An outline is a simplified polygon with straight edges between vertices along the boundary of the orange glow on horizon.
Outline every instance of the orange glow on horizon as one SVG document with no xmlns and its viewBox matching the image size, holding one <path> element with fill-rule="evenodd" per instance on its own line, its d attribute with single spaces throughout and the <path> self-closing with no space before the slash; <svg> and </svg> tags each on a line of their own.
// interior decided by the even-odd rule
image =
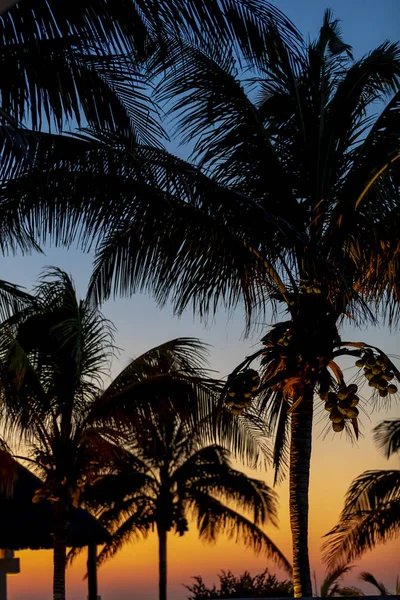
<svg viewBox="0 0 400 600">
<path fill-rule="evenodd" d="M 372 443 L 370 434 L 359 441 L 358 447 L 354 447 L 341 435 L 329 435 L 323 440 L 317 416 L 312 460 L 310 495 L 310 556 L 312 566 L 320 586 L 325 570 L 321 562 L 320 549 L 323 535 L 334 525 L 341 510 L 343 497 L 352 479 L 366 469 L 398 467 L 396 459 L 387 462 Z M 190 531 L 182 538 L 170 534 L 168 544 L 169 563 L 168 568 L 170 598 L 178 600 L 186 598 L 188 593 L 182 584 L 190 584 L 192 576 L 201 575 L 207 584 L 218 583 L 217 574 L 223 569 L 239 574 L 248 569 L 253 574 L 259 573 L 267 566 L 284 579 L 286 574 L 276 568 L 271 561 L 223 537 L 213 546 L 199 541 L 195 525 L 191 524 Z M 143 600 L 156 600 L 158 580 L 157 566 L 157 539 L 155 534 L 150 534 L 147 540 L 133 543 L 127 546 L 99 570 L 99 590 L 102 600 L 130 600 L 134 597 Z M 16 554 L 21 558 L 21 574 L 8 578 L 9 600 L 44 600 L 51 597 L 52 551 L 23 551 Z M 370 570 L 393 591 L 398 570 L 398 557 L 400 553 L 400 543 L 396 541 L 384 546 L 379 546 L 356 563 L 356 567 L 344 580 L 347 585 L 356 585 L 371 594 L 374 590 L 356 580 L 360 570 Z M 288 514 L 288 481 L 277 488 L 280 501 L 280 529 L 269 526 L 265 529 L 273 540 L 290 559 L 291 553 L 290 528 Z M 84 580 L 86 555 L 85 550 L 73 566 L 69 568 L 67 576 L 68 600 L 81 600 L 87 596 L 87 584 Z M 367 425 L 369 430 L 384 417 L 396 416 L 393 412 L 385 415 L 375 413 L 373 421 Z M 268 483 L 272 483 L 272 473 L 267 473 L 265 477 Z M 263 477 L 263 473 L 253 471 L 252 476 Z"/>
</svg>

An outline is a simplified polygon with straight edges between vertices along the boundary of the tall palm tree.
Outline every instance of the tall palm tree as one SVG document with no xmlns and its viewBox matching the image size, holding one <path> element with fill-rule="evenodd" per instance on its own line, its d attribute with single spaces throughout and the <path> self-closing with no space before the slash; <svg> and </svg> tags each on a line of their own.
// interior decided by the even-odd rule
<svg viewBox="0 0 400 600">
<path fill-rule="evenodd" d="M 112 327 L 88 298 L 78 301 L 71 279 L 63 271 L 53 270 L 44 275 L 29 307 L 9 320 L 1 329 L 1 347 L 2 419 L 4 430 L 15 446 L 17 438 L 30 450 L 27 458 L 35 464 L 44 481 L 43 487 L 37 490 L 34 502 L 47 498 L 53 505 L 54 529 L 54 569 L 53 600 L 65 600 L 66 534 L 68 530 L 70 508 L 79 504 L 82 490 L 102 469 L 110 468 L 123 451 L 120 446 L 127 431 L 124 421 L 134 422 L 135 417 L 167 413 L 173 409 L 188 412 L 188 405 L 199 423 L 203 413 L 211 407 L 218 386 L 204 372 L 204 346 L 195 339 L 178 339 L 159 346 L 133 361 L 104 389 L 102 382 L 114 351 Z M 251 441 L 246 450 L 255 458 Z"/>
<path fill-rule="evenodd" d="M 345 504 L 338 523 L 327 535 L 327 540 L 324 545 L 326 559 L 331 565 L 343 560 L 352 560 L 361 556 L 367 551 L 373 549 L 376 545 L 397 538 L 400 532 L 400 470 L 393 470 L 366 471 L 356 478 L 352 483 L 346 495 Z M 375 439 L 388 458 L 400 450 L 400 420 L 391 420 L 380 423 L 375 429 Z"/>
<path fill-rule="evenodd" d="M 253 548 L 258 552 L 263 551 L 290 573 L 292 567 L 281 552 L 259 526 L 269 521 L 275 525 L 277 515 L 276 494 L 262 481 L 249 477 L 232 467 L 230 463 L 230 452 L 218 445 L 208 445 L 201 430 L 196 430 L 175 413 L 170 413 L 162 419 L 145 419 L 136 424 L 133 443 L 129 447 L 129 453 L 113 473 L 99 479 L 88 491 L 86 500 L 90 506 L 97 507 L 97 516 L 112 534 L 112 541 L 104 547 L 99 556 L 99 563 L 113 555 L 129 540 L 138 536 L 146 536 L 150 530 L 156 529 L 159 543 L 159 599 L 167 599 L 167 543 L 168 531 L 183 536 L 188 529 L 190 519 L 195 519 L 201 539 L 212 542 L 223 532 Z"/>
<path fill-rule="evenodd" d="M 308 550 L 308 495 L 314 392 L 318 389 L 335 431 L 349 430 L 349 422 L 357 435 L 357 387 L 347 385 L 335 359 L 342 354 L 354 355 L 372 387 L 384 398 L 398 389 L 387 381 L 399 375 L 393 364 L 378 350 L 361 344 L 344 345 L 337 330 L 346 316 L 355 324 L 375 319 L 370 309 L 374 301 L 388 309 L 391 320 L 398 317 L 397 239 L 400 150 L 398 131 L 400 115 L 400 49 L 398 44 L 386 42 L 359 60 L 354 60 L 349 46 L 342 39 L 338 23 L 328 10 L 316 42 L 288 43 L 279 27 L 267 27 L 261 54 L 249 61 L 256 74 L 247 84 L 232 52 L 221 53 L 171 42 L 168 56 L 154 54 L 147 68 L 158 75 L 171 65 L 161 85 L 161 95 L 178 118 L 178 129 L 186 140 L 196 140 L 193 163 L 177 159 L 162 150 L 138 144 L 133 134 L 91 130 L 79 140 L 42 136 L 35 148 L 35 162 L 2 193 L 19 199 L 22 214 L 38 199 L 55 198 L 49 222 L 56 233 L 71 216 L 69 233 L 79 235 L 84 248 L 98 240 L 92 291 L 101 300 L 113 293 L 129 294 L 139 290 L 150 291 L 160 304 L 171 300 L 178 314 L 190 306 L 203 316 L 214 311 L 220 303 L 230 308 L 245 306 L 247 327 L 271 304 L 288 312 L 288 320 L 277 324 L 265 337 L 263 349 L 240 366 L 245 370 L 253 358 L 263 355 L 262 409 L 277 435 L 274 456 L 277 480 L 286 462 L 290 461 L 290 508 L 293 543 L 295 596 L 312 595 Z M 378 100 L 386 103 L 379 116 L 371 116 L 370 109 Z M 241 398 L 233 411 L 241 411 L 248 399 Z"/>
</svg>

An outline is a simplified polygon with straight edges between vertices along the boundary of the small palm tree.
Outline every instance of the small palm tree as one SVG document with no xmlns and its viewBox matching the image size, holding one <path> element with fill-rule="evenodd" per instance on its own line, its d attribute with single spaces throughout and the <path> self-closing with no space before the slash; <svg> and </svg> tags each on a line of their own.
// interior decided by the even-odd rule
<svg viewBox="0 0 400 600">
<path fill-rule="evenodd" d="M 344 560 L 352 560 L 361 556 L 368 550 L 372 550 L 377 544 L 384 543 L 397 537 L 400 532 L 400 470 L 382 470 L 378 471 L 366 471 L 353 481 L 347 493 L 343 510 L 338 523 L 327 535 L 327 540 L 324 545 L 326 560 L 329 564 L 334 564 Z M 388 458 L 400 450 L 400 419 L 384 421 L 375 428 L 375 439 Z M 376 585 L 376 579 L 363 579 Z"/>
<path fill-rule="evenodd" d="M 372 585 L 379 591 L 380 595 L 385 596 L 390 595 L 390 593 L 383 583 L 382 582 L 378 582 L 373 574 L 365 571 L 360 574 L 359 579 L 363 581 Z"/>
<path fill-rule="evenodd" d="M 99 556 L 100 563 L 113 555 L 130 539 L 138 536 L 146 536 L 149 531 L 156 529 L 159 543 L 159 599 L 167 599 L 167 541 L 168 531 L 184 536 L 192 519 L 196 522 L 201 540 L 214 542 L 219 534 L 226 532 L 230 537 L 243 542 L 258 552 L 263 551 L 290 573 L 291 567 L 286 558 L 260 527 L 268 521 L 276 525 L 277 510 L 276 495 L 264 482 L 249 477 L 230 466 L 230 452 L 218 445 L 207 445 L 201 430 L 196 432 L 176 414 L 170 413 L 161 420 L 140 420 L 134 433 L 134 441 L 129 448 L 130 453 L 115 472 L 99 479 L 87 493 L 87 503 L 97 509 L 97 515 L 112 534 L 112 542 L 104 547 Z"/>
<path fill-rule="evenodd" d="M 2 416 L 5 429 L 15 444 L 16 435 L 31 450 L 27 457 L 36 467 L 45 482 L 33 498 L 35 503 L 46 497 L 53 505 L 54 529 L 54 565 L 53 600 L 65 600 L 66 535 L 69 525 L 70 507 L 79 505 L 82 491 L 100 471 L 111 467 L 123 451 L 118 445 L 124 438 L 124 421 L 132 422 L 139 415 L 146 416 L 179 408 L 182 412 L 190 407 L 191 423 L 213 404 L 211 399 L 218 389 L 217 384 L 204 376 L 203 364 L 205 348 L 199 341 L 190 339 L 178 339 L 159 346 L 135 360 L 104 390 L 102 382 L 107 373 L 114 350 L 112 327 L 88 298 L 79 302 L 71 279 L 61 270 L 52 270 L 44 275 L 28 307 L 9 320 L 1 329 L 1 350 Z M 245 447 L 251 455 L 253 445 Z"/>
<path fill-rule="evenodd" d="M 327 573 L 321 586 L 319 596 L 324 598 L 327 597 L 331 597 L 339 595 L 343 595 L 342 592 L 342 588 L 340 584 L 340 581 L 344 575 L 350 571 L 353 567 L 350 565 L 339 565 L 338 567 L 334 568 Z"/>
</svg>

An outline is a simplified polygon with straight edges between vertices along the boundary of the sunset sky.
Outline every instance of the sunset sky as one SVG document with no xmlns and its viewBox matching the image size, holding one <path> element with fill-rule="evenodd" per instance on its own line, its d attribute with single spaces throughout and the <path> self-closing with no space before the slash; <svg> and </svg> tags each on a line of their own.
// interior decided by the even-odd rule
<svg viewBox="0 0 400 600">
<path fill-rule="evenodd" d="M 229 315 L 221 309 L 215 318 L 204 325 L 187 313 L 179 320 L 173 317 L 169 306 L 160 311 L 149 297 L 138 295 L 130 299 L 110 301 L 104 306 L 104 313 L 117 327 L 116 343 L 121 352 L 113 367 L 114 376 L 131 359 L 157 344 L 178 336 L 193 336 L 201 338 L 210 344 L 210 367 L 225 377 L 258 342 L 261 335 L 259 331 L 249 339 L 243 340 L 244 319 L 241 310 Z M 399 468 L 399 460 L 386 461 L 374 446 L 371 433 L 374 426 L 384 418 L 399 416 L 399 405 L 386 410 L 376 410 L 371 414 L 362 414 L 362 430 L 364 437 L 353 447 L 343 435 L 330 433 L 325 438 L 322 431 L 326 423 L 326 413 L 316 411 L 311 478 L 310 503 L 310 549 L 312 566 L 320 585 L 324 571 L 320 554 L 321 538 L 335 523 L 342 507 L 343 496 L 353 478 L 366 469 Z M 341 19 L 345 40 L 353 46 L 357 57 L 370 50 L 387 39 L 400 40 L 400 0 L 332 0 L 326 4 L 320 0 L 276 0 L 275 4 L 285 12 L 306 36 L 316 35 L 325 7 L 332 8 L 336 17 Z M 189 584 L 192 576 L 201 574 L 207 583 L 217 582 L 218 571 L 230 569 L 237 574 L 247 570 L 255 574 L 270 565 L 272 571 L 280 572 L 262 556 L 256 557 L 252 552 L 223 538 L 213 547 L 198 541 L 194 527 L 183 538 L 169 537 L 169 598 L 179 600 L 187 597 L 182 583 Z M 99 590 L 102 600 L 157 600 L 157 545 L 154 533 L 145 541 L 130 545 L 99 570 Z M 92 257 L 77 252 L 51 248 L 45 254 L 25 257 L 8 257 L 0 259 L 1 277 L 31 289 L 41 269 L 47 265 L 59 266 L 69 272 L 75 280 L 79 292 L 83 295 L 90 276 Z M 35 552 L 24 551 L 16 554 L 21 558 L 21 574 L 9 578 L 9 600 L 45 600 L 51 597 L 52 555 L 51 551 Z M 359 562 L 344 581 L 350 585 L 358 585 L 357 576 L 360 570 L 371 570 L 390 590 L 394 590 L 396 577 L 400 572 L 400 540 L 376 549 Z M 389 354 L 399 354 L 400 335 L 385 328 L 359 331 L 346 326 L 341 338 L 367 341 L 382 348 Z M 291 558 L 290 533 L 288 514 L 288 481 L 277 488 L 280 498 L 280 529 L 266 528 L 277 545 Z M 83 557 L 68 571 L 67 590 L 68 600 L 82 600 L 87 597 L 86 582 L 82 581 L 85 567 Z M 272 472 L 259 473 L 255 475 L 272 484 Z M 368 594 L 374 591 L 363 583 L 362 587 Z M 369 393 L 364 389 L 365 400 Z"/>
</svg>

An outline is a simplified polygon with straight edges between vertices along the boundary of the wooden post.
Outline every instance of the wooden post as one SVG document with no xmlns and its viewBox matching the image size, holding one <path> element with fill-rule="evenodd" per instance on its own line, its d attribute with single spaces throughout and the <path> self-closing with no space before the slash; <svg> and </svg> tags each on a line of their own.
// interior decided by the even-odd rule
<svg viewBox="0 0 400 600">
<path fill-rule="evenodd" d="M 19 558 L 14 558 L 14 553 L 12 550 L 2 549 L 0 551 L 0 600 L 7 600 L 7 573 L 12 574 L 16 574 L 20 572 L 20 567 Z"/>
<path fill-rule="evenodd" d="M 88 600 L 97 600 L 98 596 L 97 595 L 97 547 L 96 543 L 89 543 L 88 548 L 87 568 L 88 578 Z"/>
</svg>

